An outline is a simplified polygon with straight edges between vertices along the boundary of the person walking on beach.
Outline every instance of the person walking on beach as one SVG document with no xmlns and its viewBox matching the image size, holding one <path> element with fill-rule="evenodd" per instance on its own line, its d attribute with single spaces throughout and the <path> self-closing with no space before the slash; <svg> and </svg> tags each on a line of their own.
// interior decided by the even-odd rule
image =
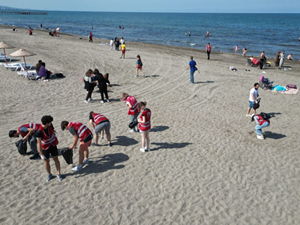
<svg viewBox="0 0 300 225">
<path fill-rule="evenodd" d="M 114 42 L 112 38 L 110 41 L 110 50 L 113 50 L 113 44 Z"/>
<path fill-rule="evenodd" d="M 9 133 L 9 137 L 12 138 L 16 138 L 20 136 L 20 134 L 23 139 L 23 140 L 27 140 L 30 146 L 33 156 L 30 157 L 31 160 L 37 159 L 41 159 L 40 155 L 37 149 L 37 140 L 35 136 L 35 135 L 37 132 L 37 131 L 42 129 L 42 124 L 30 123 L 29 124 L 25 124 L 21 126 L 16 130 L 10 130 Z"/>
<path fill-rule="evenodd" d="M 91 31 L 89 34 L 89 42 L 93 42 L 93 35 Z"/>
<path fill-rule="evenodd" d="M 120 58 L 124 58 L 125 60 L 125 56 L 126 48 L 125 43 L 124 41 L 121 45 L 121 49 L 122 53 Z"/>
<path fill-rule="evenodd" d="M 105 138 L 104 137 L 104 131 L 105 131 L 108 144 L 109 147 L 113 146 L 112 145 L 111 140 L 110 127 L 111 127 L 109 119 L 103 115 L 99 113 L 95 113 L 92 111 L 91 111 L 89 116 L 89 120 L 92 127 L 94 128 L 95 132 L 95 139 L 93 144 L 91 145 L 96 146 L 98 146 L 99 134 L 101 135 L 101 139 Z"/>
<path fill-rule="evenodd" d="M 139 114 L 138 105 L 138 103 L 135 97 L 133 96 L 129 96 L 129 94 L 125 93 L 123 93 L 122 96 L 121 101 L 125 101 L 127 106 L 128 106 L 129 110 L 128 111 L 128 115 L 130 115 L 130 122 L 137 122 L 137 118 Z M 130 130 L 131 134 L 133 132 L 138 132 L 138 127 L 136 126 Z"/>
<path fill-rule="evenodd" d="M 109 100 L 107 88 L 107 84 L 109 84 L 110 83 L 108 79 L 108 73 L 107 73 L 103 76 L 99 71 L 98 69 L 95 69 L 93 73 L 94 73 L 95 77 L 96 82 L 97 81 L 100 94 L 101 94 L 101 98 L 100 103 L 104 103 L 104 96 L 105 94 L 106 101 L 109 102 Z"/>
<path fill-rule="evenodd" d="M 194 72 L 197 70 L 196 67 L 197 64 L 196 61 L 193 60 L 193 56 L 191 56 L 190 59 L 189 66 L 186 68 L 187 69 L 185 70 L 190 69 L 190 83 L 194 84 Z"/>
<path fill-rule="evenodd" d="M 44 161 L 45 168 L 48 174 L 47 179 L 46 177 L 46 182 L 48 182 L 53 178 L 54 178 L 51 172 L 50 161 L 50 153 L 55 163 L 55 165 L 57 172 L 57 177 L 58 181 L 62 181 L 63 177 L 61 174 L 60 169 L 60 163 L 58 157 L 58 151 L 57 146 L 59 142 L 58 141 L 57 137 L 56 137 L 54 128 L 52 124 L 53 120 L 52 116 L 48 115 L 41 117 L 42 127 L 42 129 L 38 130 L 36 134 L 37 142 L 38 149 L 40 156 Z"/>
<path fill-rule="evenodd" d="M 93 72 L 90 68 L 86 73 L 84 79 L 85 86 L 84 87 L 87 91 L 88 92 L 86 98 L 85 103 L 90 103 L 88 102 L 92 101 L 92 95 L 95 85 L 96 87 L 96 82 L 92 80 Z"/>
<path fill-rule="evenodd" d="M 264 138 L 263 134 L 262 133 L 262 128 L 266 127 L 270 125 L 270 121 L 268 119 L 264 119 L 260 114 L 254 114 L 252 117 L 252 118 L 251 122 L 255 120 L 256 124 L 255 129 L 257 136 L 257 138 L 263 140 Z"/>
<path fill-rule="evenodd" d="M 253 110 L 254 115 L 256 113 L 256 109 L 254 109 L 253 105 L 258 102 L 259 93 L 258 92 L 259 84 L 257 83 L 255 83 L 253 88 L 250 90 L 249 101 L 249 105 L 246 116 L 252 116 L 250 115 L 249 114 L 251 110 L 252 108 Z"/>
<path fill-rule="evenodd" d="M 283 66 L 285 57 L 285 53 L 283 50 L 280 54 L 279 67 L 280 68 Z"/>
<path fill-rule="evenodd" d="M 140 148 L 140 151 L 143 152 L 150 151 L 150 143 L 149 132 L 151 128 L 151 113 L 150 109 L 146 108 L 147 103 L 145 102 L 140 102 L 138 103 L 138 107 L 141 111 L 141 114 L 139 118 L 138 119 L 139 124 L 139 128 L 142 138 L 142 148 Z"/>
<path fill-rule="evenodd" d="M 142 69 L 143 65 L 140 55 L 137 55 L 136 68 L 136 77 L 139 77 L 138 72 L 140 70 L 144 78 L 145 76 Z"/>
<path fill-rule="evenodd" d="M 265 52 L 263 50 L 262 53 L 260 55 L 260 69 L 263 69 L 264 65 L 265 65 L 266 61 L 267 60 L 265 56 Z"/>
<path fill-rule="evenodd" d="M 80 138 L 79 151 L 79 163 L 75 167 L 71 169 L 71 172 L 75 172 L 80 170 L 83 168 L 83 164 L 89 164 L 89 152 L 88 148 L 91 144 L 93 137 L 93 135 L 90 129 L 81 123 L 79 122 L 74 122 L 62 121 L 61 124 L 61 128 L 64 132 L 65 129 L 70 131 L 69 132 L 73 135 L 73 144 L 68 148 L 74 150 L 76 147 L 78 141 Z"/>
<path fill-rule="evenodd" d="M 276 53 L 275 60 L 274 59 L 275 66 L 279 67 L 277 66 L 279 66 L 280 56 L 281 51 L 279 51 Z"/>
<path fill-rule="evenodd" d="M 243 50 L 242 56 L 246 56 L 247 50 L 246 46 L 244 49 L 243 47 L 243 49 L 242 52 Z"/>
<path fill-rule="evenodd" d="M 114 42 L 115 46 L 115 50 L 119 51 L 119 47 L 120 43 L 118 38 L 116 36 Z"/>
<path fill-rule="evenodd" d="M 206 47 L 207 56 L 207 60 L 210 60 L 211 46 L 209 42 Z"/>
</svg>

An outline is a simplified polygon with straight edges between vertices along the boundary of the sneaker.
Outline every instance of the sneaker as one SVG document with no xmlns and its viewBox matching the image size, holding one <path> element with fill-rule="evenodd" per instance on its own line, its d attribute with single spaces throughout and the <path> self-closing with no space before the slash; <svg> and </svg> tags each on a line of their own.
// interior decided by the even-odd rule
<svg viewBox="0 0 300 225">
<path fill-rule="evenodd" d="M 147 151 L 151 151 L 150 148 L 147 148 Z"/>
<path fill-rule="evenodd" d="M 146 152 L 146 149 L 144 148 L 140 148 L 141 153 L 142 152 Z"/>
<path fill-rule="evenodd" d="M 263 135 L 257 135 L 257 139 L 259 139 L 263 140 L 264 139 Z"/>
<path fill-rule="evenodd" d="M 83 161 L 84 164 L 89 164 L 89 159 L 87 158 L 86 157 Z"/>
<path fill-rule="evenodd" d="M 89 103 L 86 99 L 84 102 L 85 103 Z"/>
<path fill-rule="evenodd" d="M 102 100 L 100 100 L 100 103 L 104 103 L 104 101 Z"/>
<path fill-rule="evenodd" d="M 57 178 L 60 183 L 62 181 L 64 177 L 60 174 L 59 175 L 58 173 Z"/>
<path fill-rule="evenodd" d="M 78 171 L 82 169 L 82 165 L 78 164 L 80 165 L 78 165 L 71 169 L 71 172 L 75 172 Z"/>
<path fill-rule="evenodd" d="M 107 99 L 107 102 L 109 102 L 109 99 Z"/>
<path fill-rule="evenodd" d="M 108 143 L 108 146 L 111 147 L 112 145 L 112 143 Z"/>
<path fill-rule="evenodd" d="M 32 160 L 40 160 L 41 158 L 39 154 L 35 154 L 29 158 Z"/>
<path fill-rule="evenodd" d="M 52 174 L 49 174 L 46 179 L 46 182 L 48 182 L 53 178 L 54 178 Z"/>
<path fill-rule="evenodd" d="M 91 98 L 89 98 L 88 101 L 89 102 L 93 101 L 93 99 Z"/>
</svg>

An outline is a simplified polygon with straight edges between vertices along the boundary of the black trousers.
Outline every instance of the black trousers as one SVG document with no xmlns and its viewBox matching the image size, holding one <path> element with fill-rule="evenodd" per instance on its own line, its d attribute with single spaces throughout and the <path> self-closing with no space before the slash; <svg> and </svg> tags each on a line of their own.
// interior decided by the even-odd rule
<svg viewBox="0 0 300 225">
<path fill-rule="evenodd" d="M 105 94 L 105 98 L 108 99 L 110 98 L 108 98 L 107 87 L 103 88 L 105 87 L 99 87 L 99 91 L 101 95 L 101 98 L 104 102 L 104 96 Z"/>
<path fill-rule="evenodd" d="M 210 53 L 212 52 L 207 51 L 207 55 L 208 59 L 207 57 L 208 61 L 210 58 Z"/>
</svg>

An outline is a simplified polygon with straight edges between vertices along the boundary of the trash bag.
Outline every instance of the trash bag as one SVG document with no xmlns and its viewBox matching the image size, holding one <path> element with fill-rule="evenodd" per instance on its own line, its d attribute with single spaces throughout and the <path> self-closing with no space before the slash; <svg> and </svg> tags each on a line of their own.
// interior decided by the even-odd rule
<svg viewBox="0 0 300 225">
<path fill-rule="evenodd" d="M 130 123 L 129 126 L 130 129 L 132 129 L 139 123 L 136 121 L 134 121 Z"/>
<path fill-rule="evenodd" d="M 19 139 L 16 143 L 15 141 L 16 148 L 17 146 L 18 151 L 21 155 L 25 155 L 27 152 L 27 140 L 20 139 L 20 141 Z"/>
<path fill-rule="evenodd" d="M 63 156 L 67 164 L 73 164 L 73 150 L 68 148 L 64 148 L 60 150 L 61 155 Z"/>
</svg>

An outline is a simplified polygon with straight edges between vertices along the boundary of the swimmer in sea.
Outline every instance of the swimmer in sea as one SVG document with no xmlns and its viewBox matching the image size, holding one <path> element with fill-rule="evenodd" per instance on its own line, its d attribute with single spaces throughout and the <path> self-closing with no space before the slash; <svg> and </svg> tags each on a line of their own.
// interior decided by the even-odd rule
<svg viewBox="0 0 300 225">
<path fill-rule="evenodd" d="M 208 30 L 205 37 L 209 37 L 210 33 Z"/>
</svg>

